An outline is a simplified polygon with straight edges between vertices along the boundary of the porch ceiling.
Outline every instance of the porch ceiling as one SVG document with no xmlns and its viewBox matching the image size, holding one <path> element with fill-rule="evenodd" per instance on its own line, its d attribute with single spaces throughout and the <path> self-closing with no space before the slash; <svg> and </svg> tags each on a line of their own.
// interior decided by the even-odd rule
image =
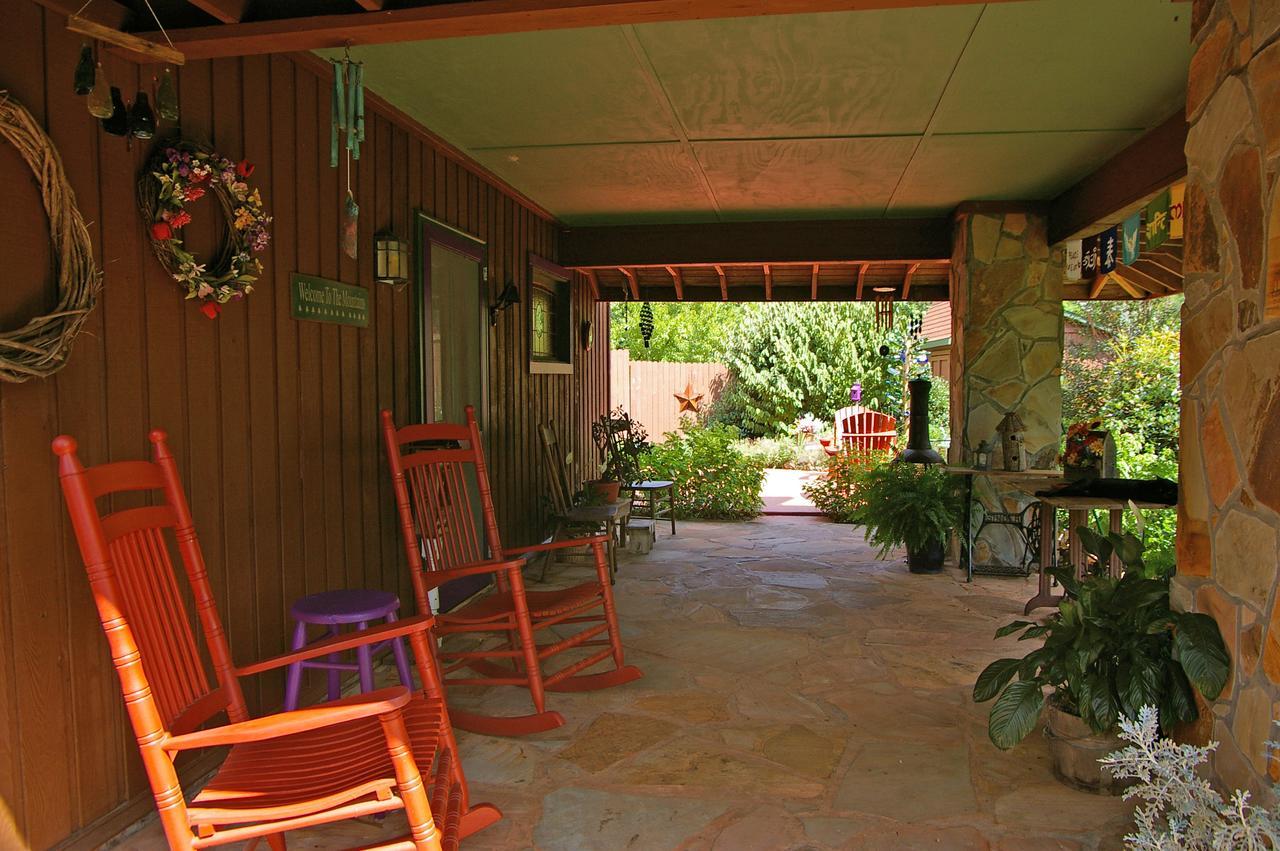
<svg viewBox="0 0 1280 851">
<path fill-rule="evenodd" d="M 1180 107 L 1189 55 L 1189 6 L 1164 0 L 1040 0 L 1019 2 L 638 24 L 363 46 L 352 52 L 366 63 L 366 84 L 571 225 L 938 215 L 966 200 L 1051 200 Z"/>
</svg>

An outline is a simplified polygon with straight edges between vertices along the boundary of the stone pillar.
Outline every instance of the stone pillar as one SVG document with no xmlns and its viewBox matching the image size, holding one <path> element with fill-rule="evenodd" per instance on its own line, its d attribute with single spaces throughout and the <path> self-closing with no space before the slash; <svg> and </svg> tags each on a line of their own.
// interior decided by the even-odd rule
<svg viewBox="0 0 1280 851">
<path fill-rule="evenodd" d="M 996 428 L 1007 412 L 1016 412 L 1026 424 L 1026 446 L 1033 466 L 1054 466 L 1061 435 L 1061 369 L 1063 352 L 1062 255 L 1050 256 L 1045 215 L 1014 205 L 969 204 L 959 207 L 954 218 L 951 298 L 952 314 L 951 443 L 948 462 L 968 466 L 979 443 L 998 444 Z M 974 563 L 1017 564 L 1022 557 L 1022 545 L 1008 527 L 989 526 L 974 546 Z M 1025 494 L 999 489 L 992 478 L 977 477 L 974 493 L 987 511 L 1020 511 L 1031 501 Z"/>
<path fill-rule="evenodd" d="M 1279 738 L 1271 725 L 1280 702 L 1280 597 L 1276 593 L 1280 541 L 1280 355 L 1280 314 L 1276 288 L 1280 283 L 1280 215 L 1276 176 L 1280 166 L 1280 7 L 1272 0 L 1196 0 L 1192 8 L 1193 53 L 1188 86 L 1187 113 L 1191 126 L 1186 147 L 1188 166 L 1181 359 L 1182 389 L 1178 570 L 1174 598 L 1177 607 L 1205 612 L 1217 619 L 1232 657 L 1233 675 L 1211 711 L 1205 707 L 1195 738 L 1218 740 L 1213 770 L 1226 785 L 1262 795 L 1280 775 L 1280 767 L 1268 758 L 1265 740 Z M 1270 227 L 1272 248 L 1268 270 L 1266 230 Z"/>
</svg>

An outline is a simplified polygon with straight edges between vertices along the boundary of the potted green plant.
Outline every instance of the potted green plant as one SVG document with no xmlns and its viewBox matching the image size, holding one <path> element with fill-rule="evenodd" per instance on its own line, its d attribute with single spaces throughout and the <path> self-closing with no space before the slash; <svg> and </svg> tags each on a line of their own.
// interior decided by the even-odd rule
<svg viewBox="0 0 1280 851">
<path fill-rule="evenodd" d="M 1041 645 L 1020 659 L 998 659 L 980 673 L 972 694 L 978 703 L 996 698 L 988 722 L 990 740 L 1002 749 L 1010 748 L 1030 733 L 1047 706 L 1046 730 L 1055 775 L 1069 785 L 1093 791 L 1115 792 L 1118 783 L 1096 760 L 1123 746 L 1117 734 L 1120 718 L 1136 719 L 1143 705 L 1157 706 L 1162 729 L 1199 717 L 1193 688 L 1212 701 L 1222 692 L 1231 666 L 1217 623 L 1207 614 L 1174 612 L 1169 605 L 1170 574 L 1143 564 L 1143 543 L 1130 533 L 1100 535 L 1082 526 L 1079 537 L 1103 572 L 1077 580 L 1069 568 L 1052 571 L 1066 593 L 1057 610 L 1042 624 L 1016 620 L 996 632 L 997 638 L 1020 632 L 1019 640 L 1042 639 Z M 1120 578 L 1112 578 L 1105 570 L 1114 552 L 1127 568 Z"/>
<path fill-rule="evenodd" d="M 622 486 L 639 481 L 641 477 L 641 455 L 650 448 L 647 432 L 641 424 L 633 420 L 621 407 L 603 415 L 592 424 L 592 439 L 599 453 L 602 467 L 600 479 L 586 483 L 598 493 L 605 502 L 617 501 Z"/>
<path fill-rule="evenodd" d="M 881 558 L 886 558 L 893 549 L 906 546 L 909 570 L 918 573 L 932 573 L 942 569 L 948 536 L 959 526 L 963 503 L 960 481 L 937 465 L 925 465 L 893 461 L 888 463 L 870 466 L 855 474 L 853 489 L 857 499 L 850 501 L 846 516 L 850 522 L 864 527 L 866 540 L 879 548 Z"/>
</svg>

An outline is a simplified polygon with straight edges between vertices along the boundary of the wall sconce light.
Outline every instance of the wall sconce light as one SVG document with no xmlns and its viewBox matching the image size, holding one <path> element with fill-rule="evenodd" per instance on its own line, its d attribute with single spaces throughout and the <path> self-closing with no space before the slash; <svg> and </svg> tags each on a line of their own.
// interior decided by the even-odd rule
<svg viewBox="0 0 1280 851">
<path fill-rule="evenodd" d="M 491 305 L 489 309 L 490 313 L 491 325 L 496 325 L 499 314 L 512 306 L 520 303 L 520 295 L 519 290 L 514 281 L 509 279 L 505 286 L 499 295 L 497 302 Z"/>
<path fill-rule="evenodd" d="M 409 278 L 409 244 L 388 231 L 380 231 L 374 235 L 375 279 L 380 282 L 395 285 L 405 284 Z"/>
</svg>

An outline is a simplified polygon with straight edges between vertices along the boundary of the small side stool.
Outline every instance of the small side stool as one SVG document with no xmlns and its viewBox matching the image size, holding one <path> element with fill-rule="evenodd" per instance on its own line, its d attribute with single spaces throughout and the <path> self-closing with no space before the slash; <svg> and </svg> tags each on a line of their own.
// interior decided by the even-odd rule
<svg viewBox="0 0 1280 851">
<path fill-rule="evenodd" d="M 291 650 L 300 650 L 307 645 L 306 631 L 309 624 L 327 626 L 326 637 L 338 636 L 341 626 L 354 624 L 357 630 L 367 628 L 370 621 L 380 619 L 388 623 L 398 619 L 399 600 L 394 593 L 371 590 L 338 590 L 316 593 L 299 599 L 291 606 L 291 615 L 295 621 Z M 326 661 L 300 661 L 287 666 L 284 710 L 291 711 L 297 708 L 303 667 L 328 670 L 328 700 L 336 700 L 341 696 L 340 671 L 359 671 L 361 692 L 373 691 L 372 657 L 390 645 L 401 682 L 412 690 L 413 683 L 402 638 L 394 638 L 372 646 L 366 645 L 356 649 L 357 662 L 342 662 L 338 653 L 330 654 Z"/>
<path fill-rule="evenodd" d="M 633 515 L 637 517 L 646 517 L 654 521 L 669 520 L 672 536 L 676 533 L 674 504 L 675 494 L 675 485 L 674 481 L 658 480 L 631 483 L 626 488 L 632 492 Z"/>
</svg>

